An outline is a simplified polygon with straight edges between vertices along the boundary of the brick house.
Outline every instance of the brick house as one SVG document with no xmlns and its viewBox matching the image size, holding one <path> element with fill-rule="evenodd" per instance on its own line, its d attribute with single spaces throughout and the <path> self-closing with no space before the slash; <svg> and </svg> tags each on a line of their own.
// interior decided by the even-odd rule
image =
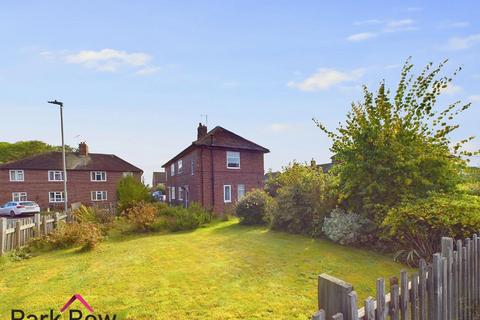
<svg viewBox="0 0 480 320">
<path fill-rule="evenodd" d="M 20 201 L 29 200 L 37 202 L 42 210 L 48 208 L 63 208 L 64 197 L 62 152 L 54 151 L 40 154 L 0 165 L 0 204 L 10 201 Z M 82 142 L 79 146 L 79 152 L 70 152 L 66 153 L 68 203 L 80 202 L 84 204 L 104 204 L 116 202 L 116 188 L 119 181 L 123 176 L 132 175 L 140 181 L 143 171 L 135 166 L 114 155 L 108 154 L 88 153 L 88 146 Z"/>
<path fill-rule="evenodd" d="M 163 165 L 167 174 L 167 180 L 166 184 L 168 200 L 171 204 L 179 204 L 187 206 L 192 202 L 196 202 L 218 213 L 223 212 L 229 205 L 233 204 L 247 192 L 255 188 L 264 188 L 264 154 L 269 152 L 269 150 L 242 137 L 219 126 L 208 132 L 205 125 L 199 124 L 197 131 L 197 140 Z"/>
</svg>

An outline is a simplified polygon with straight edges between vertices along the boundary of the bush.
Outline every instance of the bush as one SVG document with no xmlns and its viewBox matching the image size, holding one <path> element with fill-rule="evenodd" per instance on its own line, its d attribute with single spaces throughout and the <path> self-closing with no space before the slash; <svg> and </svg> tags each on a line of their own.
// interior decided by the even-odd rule
<svg viewBox="0 0 480 320">
<path fill-rule="evenodd" d="M 336 208 L 330 213 L 330 217 L 325 218 L 322 230 L 329 239 L 343 245 L 362 244 L 373 240 L 375 227 L 373 222 L 355 213 L 347 213 L 342 209 Z"/>
<path fill-rule="evenodd" d="M 161 229 L 166 229 L 170 231 L 175 231 L 192 230 L 198 228 L 198 227 L 211 221 L 211 213 L 207 211 L 202 207 L 195 203 L 191 203 L 188 209 L 180 206 L 170 207 L 163 209 L 159 211 L 159 219 L 156 224 L 156 228 Z"/>
<path fill-rule="evenodd" d="M 278 205 L 277 209 L 272 212 L 271 221 L 272 228 L 294 233 L 306 234 L 312 236 L 317 236 L 321 235 L 323 222 L 326 215 L 336 206 L 337 202 L 336 190 L 334 177 L 323 173 L 322 169 L 315 167 L 305 166 L 301 169 L 298 168 L 299 164 L 294 164 L 291 168 L 287 168 L 287 171 L 292 171 L 285 185 L 278 189 L 278 194 L 276 198 Z"/>
<path fill-rule="evenodd" d="M 155 219 L 157 215 L 157 207 L 150 203 L 142 202 L 138 202 L 126 210 L 126 217 L 128 221 L 132 223 L 135 227 L 137 231 L 144 232 L 150 230 L 152 226 L 155 222 Z"/>
<path fill-rule="evenodd" d="M 58 229 L 43 238 L 35 243 L 35 247 L 51 247 L 55 249 L 66 248 L 76 246 L 80 246 L 82 250 L 89 250 L 94 249 L 103 238 L 102 233 L 98 225 L 94 223 L 86 222 L 84 223 L 74 222 L 60 225 Z"/>
<path fill-rule="evenodd" d="M 80 223 L 86 222 L 95 223 L 106 225 L 111 224 L 114 220 L 115 217 L 109 210 L 100 208 L 89 207 L 82 205 L 77 209 L 72 212 L 72 214 L 75 220 Z"/>
<path fill-rule="evenodd" d="M 133 206 L 139 202 L 152 202 L 152 197 L 147 187 L 141 182 L 132 176 L 127 176 L 121 179 L 117 187 L 117 191 L 118 205 L 119 211 L 122 212 Z"/>
<path fill-rule="evenodd" d="M 266 223 L 268 219 L 270 213 L 273 209 L 275 205 L 275 200 L 263 191 L 258 189 L 256 189 L 249 192 L 237 203 L 236 208 L 236 214 L 240 219 L 240 223 L 247 225 L 261 225 Z"/>
<path fill-rule="evenodd" d="M 409 201 L 404 201 L 396 207 L 391 209 L 384 220 L 382 225 L 385 229 L 385 236 L 397 242 L 402 250 L 398 252 L 398 258 L 412 265 L 416 264 L 418 258 L 423 258 L 429 261 L 434 253 L 440 251 L 441 237 L 446 236 L 461 239 L 470 237 L 477 232 L 480 225 L 480 197 L 466 194 L 432 194 L 428 198 Z"/>
</svg>

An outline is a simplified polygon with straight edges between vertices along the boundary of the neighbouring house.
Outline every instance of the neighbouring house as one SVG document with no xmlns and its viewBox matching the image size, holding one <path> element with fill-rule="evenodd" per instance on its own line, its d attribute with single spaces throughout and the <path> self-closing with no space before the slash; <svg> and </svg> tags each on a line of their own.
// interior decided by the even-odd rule
<svg viewBox="0 0 480 320">
<path fill-rule="evenodd" d="M 153 172 L 152 183 L 152 187 L 154 188 L 160 185 L 165 185 L 166 183 L 166 172 Z"/>
<path fill-rule="evenodd" d="M 269 152 L 269 150 L 219 126 L 208 132 L 207 127 L 200 123 L 197 130 L 197 140 L 163 165 L 167 174 L 167 194 L 169 203 L 187 206 L 192 202 L 196 202 L 218 213 L 224 212 L 228 207 L 236 202 L 247 192 L 255 188 L 264 188 L 264 154 Z"/>
<path fill-rule="evenodd" d="M 54 151 L 40 154 L 0 165 L 0 203 L 11 201 L 23 201 L 28 200 L 37 202 L 42 209 L 51 208 L 62 208 L 64 201 L 63 169 L 62 152 Z M 79 144 L 79 152 L 66 152 L 67 183 L 68 203 L 80 202 L 84 204 L 102 204 L 115 203 L 117 199 L 116 190 L 119 181 L 123 176 L 132 175 L 140 181 L 143 173 L 141 169 L 112 154 L 89 153 L 87 144 L 83 142 Z"/>
</svg>

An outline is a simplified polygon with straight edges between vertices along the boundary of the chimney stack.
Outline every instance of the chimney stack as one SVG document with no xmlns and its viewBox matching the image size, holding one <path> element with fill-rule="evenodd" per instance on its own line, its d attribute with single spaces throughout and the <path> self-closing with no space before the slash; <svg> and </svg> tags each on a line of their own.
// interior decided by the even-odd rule
<svg viewBox="0 0 480 320">
<path fill-rule="evenodd" d="M 88 144 L 87 146 L 86 142 L 81 142 L 79 145 L 79 154 L 82 156 L 88 156 Z"/>
<path fill-rule="evenodd" d="M 199 125 L 197 129 L 197 140 L 201 139 L 202 138 L 207 135 L 207 126 L 202 124 L 203 123 L 199 123 Z"/>
</svg>

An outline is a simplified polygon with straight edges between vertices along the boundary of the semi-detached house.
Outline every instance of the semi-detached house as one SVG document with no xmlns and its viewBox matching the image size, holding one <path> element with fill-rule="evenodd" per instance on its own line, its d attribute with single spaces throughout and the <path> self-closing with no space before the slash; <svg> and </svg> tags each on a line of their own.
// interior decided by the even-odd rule
<svg viewBox="0 0 480 320">
<path fill-rule="evenodd" d="M 247 192 L 256 188 L 264 188 L 264 154 L 269 152 L 269 150 L 234 133 L 224 128 L 218 126 L 208 132 L 207 127 L 200 123 L 197 130 L 197 140 L 163 165 L 165 169 L 167 178 L 166 184 L 169 203 L 182 205 L 187 207 L 190 203 L 195 202 L 218 213 L 223 212 L 226 208 L 237 201 Z"/>
<path fill-rule="evenodd" d="M 42 210 L 48 208 L 63 208 L 64 197 L 62 152 L 47 152 L 0 165 L 0 203 L 5 203 L 11 201 L 24 201 L 28 200 L 37 202 Z M 124 176 L 131 175 L 140 181 L 143 173 L 141 169 L 114 155 L 110 154 L 89 153 L 87 143 L 80 143 L 78 152 L 66 152 L 68 203 L 80 202 L 87 205 L 113 203 L 117 201 L 116 189 L 119 181 Z"/>
</svg>

